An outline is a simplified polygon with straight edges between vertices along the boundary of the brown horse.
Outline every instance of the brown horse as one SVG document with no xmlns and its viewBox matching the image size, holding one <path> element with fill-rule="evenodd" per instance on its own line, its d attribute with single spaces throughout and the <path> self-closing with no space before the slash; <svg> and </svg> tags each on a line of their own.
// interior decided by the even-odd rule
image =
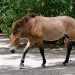
<svg viewBox="0 0 75 75">
<path fill-rule="evenodd" d="M 44 54 L 43 40 L 49 41 L 53 41 L 58 40 L 61 38 L 65 37 L 64 39 L 65 47 L 67 47 L 67 53 L 66 58 L 63 64 L 69 63 L 68 62 L 70 54 L 72 48 L 71 41 L 74 41 L 75 39 L 75 19 L 72 18 L 67 16 L 63 16 L 51 17 L 38 16 L 34 15 L 28 15 L 30 16 L 26 16 L 22 18 L 19 20 L 17 20 L 14 24 L 13 22 L 12 32 L 10 40 L 11 40 L 11 45 L 15 45 L 18 46 L 20 38 L 26 38 L 26 40 L 28 40 L 26 47 L 24 48 L 24 52 L 22 57 L 20 66 L 24 66 L 24 59 L 30 47 L 34 45 L 39 48 L 43 61 L 42 66 L 45 67 L 46 61 Z"/>
</svg>

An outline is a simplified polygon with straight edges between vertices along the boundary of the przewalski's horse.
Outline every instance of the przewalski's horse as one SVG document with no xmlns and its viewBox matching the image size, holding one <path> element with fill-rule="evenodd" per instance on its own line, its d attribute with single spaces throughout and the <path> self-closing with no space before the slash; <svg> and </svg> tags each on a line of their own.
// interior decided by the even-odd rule
<svg viewBox="0 0 75 75">
<path fill-rule="evenodd" d="M 26 47 L 24 48 L 24 52 L 22 57 L 21 60 L 20 66 L 24 66 L 24 59 L 30 47 L 34 45 L 39 48 L 43 61 L 42 66 L 44 67 L 46 63 L 46 60 L 44 54 L 43 40 L 49 41 L 53 41 L 58 40 L 63 37 L 65 37 L 64 39 L 65 47 L 67 47 L 67 52 L 65 61 L 62 63 L 64 64 L 68 63 L 70 54 L 72 48 L 71 41 L 74 41 L 75 39 L 75 19 L 72 18 L 67 16 L 63 16 L 51 17 L 47 17 L 41 16 L 29 15 L 31 16 L 26 16 L 22 18 L 19 20 L 18 20 L 14 23 L 13 24 L 11 36 L 10 41 L 11 39 L 11 45 L 18 45 L 19 43 L 20 38 L 22 38 L 22 37 L 27 39 L 28 41 Z"/>
</svg>

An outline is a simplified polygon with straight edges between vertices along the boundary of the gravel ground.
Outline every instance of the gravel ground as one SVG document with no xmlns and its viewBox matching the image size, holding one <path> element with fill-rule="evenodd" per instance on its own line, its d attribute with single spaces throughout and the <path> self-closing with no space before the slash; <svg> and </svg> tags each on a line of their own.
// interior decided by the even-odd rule
<svg viewBox="0 0 75 75">
<path fill-rule="evenodd" d="M 3 38 L 3 35 L 1 35 L 0 40 L 0 75 L 75 75 L 75 49 L 73 49 L 71 55 L 69 64 L 66 65 L 68 66 L 63 66 L 62 63 L 64 61 L 66 53 L 66 49 L 62 48 L 55 48 L 51 49 L 49 48 L 45 48 L 45 56 L 47 61 L 46 66 L 48 67 L 44 68 L 41 67 L 42 59 L 38 49 L 36 48 L 30 49 L 29 53 L 27 54 L 26 59 L 24 65 L 25 65 L 24 69 L 19 69 L 19 65 L 23 51 L 22 47 L 21 49 L 17 49 L 16 53 L 15 54 L 11 54 L 9 50 L 9 42 L 6 40 L 10 40 L 8 38 L 6 39 L 5 35 Z"/>
<path fill-rule="evenodd" d="M 66 53 L 65 49 L 61 48 L 57 49 L 48 49 L 50 48 L 45 49 L 45 54 L 47 61 L 46 68 L 42 68 L 41 65 L 42 61 L 41 56 L 38 49 L 37 48 L 31 49 L 30 50 L 26 57 L 26 60 L 24 64 L 25 64 L 25 68 L 23 69 L 19 69 L 19 65 L 23 50 L 20 50 L 20 49 L 16 51 L 16 54 L 10 54 L 9 49 L 6 48 L 6 49 L 1 48 L 0 51 L 0 75 L 75 75 L 75 56 L 73 52 L 74 52 L 74 50 L 72 51 L 71 58 L 72 62 L 71 60 L 67 66 L 63 66 L 62 63 L 64 61 L 65 57 L 65 51 Z"/>
</svg>

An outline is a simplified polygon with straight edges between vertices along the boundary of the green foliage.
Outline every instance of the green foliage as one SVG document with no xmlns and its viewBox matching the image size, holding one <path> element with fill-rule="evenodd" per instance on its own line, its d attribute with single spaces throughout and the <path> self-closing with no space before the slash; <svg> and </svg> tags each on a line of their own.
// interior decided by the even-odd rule
<svg viewBox="0 0 75 75">
<path fill-rule="evenodd" d="M 71 8 L 70 9 L 71 5 L 71 0 L 45 0 L 45 6 L 44 4 L 42 13 L 47 16 L 52 16 L 65 15 L 69 15 L 71 11 L 70 12 Z M 44 12 L 45 11 L 47 12 Z"/>
<path fill-rule="evenodd" d="M 3 32 L 9 35 L 11 32 L 11 30 L 12 22 L 18 19 L 23 16 L 28 14 L 35 13 L 39 15 L 49 16 L 53 16 L 64 15 L 75 16 L 74 13 L 71 12 L 73 11 L 72 7 L 73 9 L 72 0 L 0 0 L 0 15 L 2 18 L 2 19 L 0 23 L 0 27 Z"/>
</svg>

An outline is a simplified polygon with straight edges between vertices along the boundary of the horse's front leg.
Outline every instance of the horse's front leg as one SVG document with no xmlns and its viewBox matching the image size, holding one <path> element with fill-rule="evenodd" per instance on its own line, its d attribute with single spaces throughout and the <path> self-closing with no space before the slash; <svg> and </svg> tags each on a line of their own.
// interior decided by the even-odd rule
<svg viewBox="0 0 75 75">
<path fill-rule="evenodd" d="M 42 67 L 45 67 L 46 61 L 44 53 L 44 48 L 42 47 L 38 48 L 40 49 L 40 52 L 43 60 Z"/>
<path fill-rule="evenodd" d="M 65 65 L 68 63 L 70 56 L 72 48 L 72 41 L 67 38 L 67 40 L 66 38 L 67 42 L 65 42 L 65 45 L 67 49 L 66 58 L 64 62 L 62 63 Z"/>
<path fill-rule="evenodd" d="M 23 54 L 21 60 L 20 64 L 20 68 L 21 70 L 24 66 L 24 60 L 26 55 L 29 50 L 30 45 L 30 41 L 28 39 L 27 45 L 25 46 Z"/>
</svg>

